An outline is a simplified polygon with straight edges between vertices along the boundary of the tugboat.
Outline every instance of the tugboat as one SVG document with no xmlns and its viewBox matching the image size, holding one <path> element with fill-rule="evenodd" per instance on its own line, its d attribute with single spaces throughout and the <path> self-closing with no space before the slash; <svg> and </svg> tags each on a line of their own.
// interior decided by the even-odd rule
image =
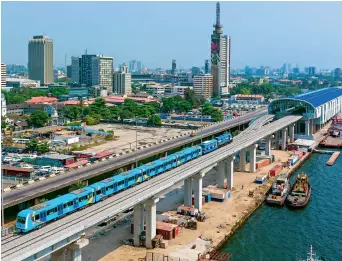
<svg viewBox="0 0 342 261">
<path fill-rule="evenodd" d="M 309 200 L 311 195 L 311 185 L 310 187 L 308 176 L 304 173 L 300 173 L 297 177 L 294 185 L 293 186 L 291 191 L 286 200 L 286 202 L 289 207 L 296 208 L 300 208 L 305 207 Z"/>
<path fill-rule="evenodd" d="M 291 187 L 290 188 L 290 183 L 286 174 L 280 174 L 276 180 L 272 185 L 272 190 L 270 194 L 268 196 L 266 200 L 266 203 L 270 205 L 277 205 L 282 207 L 283 206 L 288 195 Z"/>
</svg>

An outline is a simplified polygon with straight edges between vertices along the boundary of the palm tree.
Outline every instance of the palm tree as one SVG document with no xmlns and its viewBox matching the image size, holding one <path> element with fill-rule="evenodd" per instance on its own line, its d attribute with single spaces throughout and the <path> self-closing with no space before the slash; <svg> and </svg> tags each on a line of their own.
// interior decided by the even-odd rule
<svg viewBox="0 0 342 261">
<path fill-rule="evenodd" d="M 85 185 L 86 184 L 82 181 L 80 181 L 74 184 L 69 188 L 69 192 L 70 192 L 83 188 Z"/>
</svg>

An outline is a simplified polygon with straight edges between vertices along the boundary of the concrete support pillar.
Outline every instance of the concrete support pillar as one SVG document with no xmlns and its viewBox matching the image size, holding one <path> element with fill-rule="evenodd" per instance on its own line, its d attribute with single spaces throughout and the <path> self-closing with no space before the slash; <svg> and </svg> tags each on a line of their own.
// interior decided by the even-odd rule
<svg viewBox="0 0 342 261">
<path fill-rule="evenodd" d="M 89 240 L 85 238 L 83 238 L 67 246 L 67 251 L 68 261 L 82 261 L 82 256 L 81 249 L 87 245 L 89 244 Z"/>
<path fill-rule="evenodd" d="M 240 170 L 241 172 L 245 172 L 246 158 L 246 151 L 247 150 L 244 149 L 240 150 Z"/>
<path fill-rule="evenodd" d="M 217 166 L 217 179 L 218 187 L 221 188 L 226 188 L 224 187 L 225 175 L 225 163 L 223 162 L 219 162 Z"/>
<path fill-rule="evenodd" d="M 313 135 L 315 132 L 313 119 L 311 119 L 310 124 L 310 135 Z"/>
<path fill-rule="evenodd" d="M 66 259 L 66 248 L 64 247 L 56 251 L 51 254 L 51 259 L 49 260 L 54 261 L 65 261 Z"/>
<path fill-rule="evenodd" d="M 283 128 L 282 131 L 282 150 L 285 150 L 286 148 L 287 133 L 287 128 Z"/>
<path fill-rule="evenodd" d="M 86 181 L 83 181 L 85 186 L 88 186 L 88 180 L 84 180 Z"/>
<path fill-rule="evenodd" d="M 226 165 L 227 167 L 227 172 L 226 170 L 227 176 L 227 189 L 230 189 L 230 191 L 233 187 L 233 183 L 234 167 L 234 162 L 235 156 L 231 156 L 229 157 L 228 157 Z"/>
<path fill-rule="evenodd" d="M 166 150 L 165 155 L 166 158 L 168 156 L 168 152 Z"/>
<path fill-rule="evenodd" d="M 133 216 L 134 222 L 134 245 L 138 247 L 140 246 L 140 236 L 144 228 L 144 220 L 143 213 L 144 209 L 142 204 L 137 204 L 139 205 L 134 206 L 134 218 Z"/>
<path fill-rule="evenodd" d="M 272 136 L 269 136 L 265 138 L 265 143 L 266 141 L 265 148 L 265 153 L 267 156 L 271 156 L 271 148 Z"/>
<path fill-rule="evenodd" d="M 192 192 L 191 181 L 191 177 L 184 180 L 184 205 L 190 207 L 192 206 Z"/>
<path fill-rule="evenodd" d="M 195 197 L 194 198 L 194 207 L 198 209 L 200 212 L 202 209 L 202 179 L 204 175 L 204 173 L 200 173 L 193 176 L 194 186 Z"/>
<path fill-rule="evenodd" d="M 278 150 L 279 150 L 280 136 L 280 135 L 279 131 L 276 131 L 275 134 L 275 149 Z"/>
<path fill-rule="evenodd" d="M 289 130 L 290 142 L 294 142 L 294 138 L 295 128 L 295 124 L 291 124 L 289 127 Z"/>
<path fill-rule="evenodd" d="M 152 249 L 152 240 L 156 235 L 156 204 L 158 203 L 159 199 L 159 198 L 155 199 L 152 199 L 148 200 L 145 202 L 146 208 L 146 248 Z"/>
<path fill-rule="evenodd" d="M 34 201 L 34 205 L 38 205 L 39 203 L 39 198 L 35 198 Z"/>
<path fill-rule="evenodd" d="M 310 121 L 308 118 L 305 122 L 305 135 L 310 135 Z"/>
<path fill-rule="evenodd" d="M 250 145 L 249 151 L 250 161 L 250 173 L 254 173 L 256 170 L 256 146 L 254 143 L 251 147 Z"/>
</svg>

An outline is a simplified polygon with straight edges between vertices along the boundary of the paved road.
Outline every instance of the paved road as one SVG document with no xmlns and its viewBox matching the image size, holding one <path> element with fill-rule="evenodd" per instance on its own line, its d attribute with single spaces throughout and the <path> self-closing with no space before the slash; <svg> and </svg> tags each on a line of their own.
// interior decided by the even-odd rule
<svg viewBox="0 0 342 261">
<path fill-rule="evenodd" d="M 2 260 L 22 260 L 36 254 L 48 251 L 53 251 L 50 247 L 54 244 L 61 246 L 68 244 L 73 241 L 84 231 L 112 217 L 116 214 L 132 207 L 153 197 L 189 177 L 204 170 L 209 169 L 215 164 L 238 152 L 242 149 L 252 145 L 262 138 L 272 134 L 277 130 L 279 130 L 299 120 L 302 116 L 287 116 L 255 131 L 246 134 L 238 135 L 234 142 L 182 165 L 176 168 L 157 176 L 152 179 L 114 195 L 103 201 L 76 212 L 45 226 L 39 230 L 33 231 L 27 234 L 2 243 L 1 256 Z M 69 238 L 74 240 L 65 240 Z"/>
<path fill-rule="evenodd" d="M 86 180 L 104 173 L 106 173 L 135 162 L 136 159 L 141 160 L 146 158 L 166 151 L 197 140 L 220 132 L 226 129 L 232 128 L 248 122 L 252 119 L 262 114 L 266 113 L 267 109 L 261 109 L 252 112 L 240 117 L 222 122 L 208 127 L 198 131 L 195 137 L 191 137 L 189 135 L 178 138 L 140 150 L 136 152 L 120 156 L 120 157 L 110 159 L 96 164 L 72 171 L 66 173 L 53 178 L 40 181 L 30 185 L 25 186 L 3 194 L 3 200 L 4 208 L 7 208 L 29 200 L 63 188 L 71 185 L 79 181 Z"/>
</svg>

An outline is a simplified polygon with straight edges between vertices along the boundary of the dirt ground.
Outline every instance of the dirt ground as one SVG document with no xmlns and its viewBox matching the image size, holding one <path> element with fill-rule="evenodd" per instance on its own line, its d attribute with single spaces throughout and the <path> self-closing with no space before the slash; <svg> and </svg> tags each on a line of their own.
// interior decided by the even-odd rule
<svg viewBox="0 0 342 261">
<path fill-rule="evenodd" d="M 125 150 L 130 149 L 136 149 L 136 136 L 137 134 L 138 147 L 152 143 L 171 137 L 184 133 L 190 132 L 190 130 L 171 128 L 155 128 L 147 127 L 116 124 L 100 124 L 95 126 L 91 126 L 92 129 L 104 129 L 105 131 L 114 130 L 114 136 L 119 138 L 114 141 L 109 141 L 104 144 L 90 148 L 84 151 L 95 152 L 108 151 L 112 151 L 115 153 L 119 153 Z"/>
</svg>

